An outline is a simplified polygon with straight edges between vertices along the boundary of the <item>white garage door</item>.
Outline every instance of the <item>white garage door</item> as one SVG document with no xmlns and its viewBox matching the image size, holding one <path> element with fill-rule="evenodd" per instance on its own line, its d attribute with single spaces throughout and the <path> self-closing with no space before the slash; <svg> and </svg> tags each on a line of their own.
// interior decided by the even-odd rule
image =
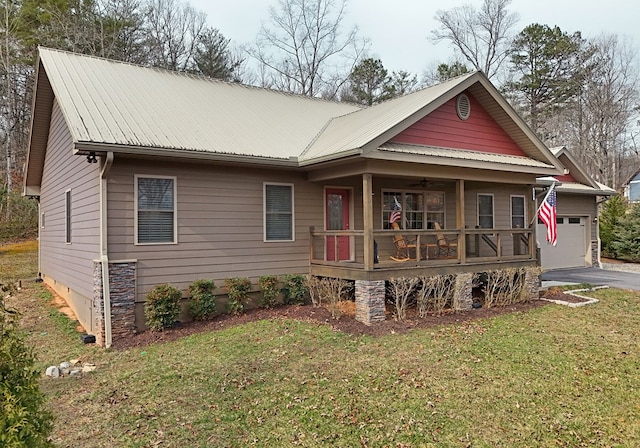
<svg viewBox="0 0 640 448">
<path fill-rule="evenodd" d="M 543 269 L 551 269 L 575 267 L 582 267 L 586 266 L 585 258 L 587 245 L 586 240 L 585 223 L 587 217 L 557 217 L 557 244 L 555 247 L 546 243 L 546 227 L 542 224 L 538 224 L 537 230 L 540 247 L 541 263 Z"/>
</svg>

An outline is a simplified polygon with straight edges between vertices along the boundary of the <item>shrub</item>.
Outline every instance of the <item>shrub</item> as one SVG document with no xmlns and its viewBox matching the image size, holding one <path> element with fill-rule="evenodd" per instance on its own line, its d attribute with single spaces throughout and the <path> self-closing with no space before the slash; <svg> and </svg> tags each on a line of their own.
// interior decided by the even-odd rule
<svg viewBox="0 0 640 448">
<path fill-rule="evenodd" d="M 172 327 L 175 323 L 180 313 L 180 302 L 182 295 L 180 290 L 168 284 L 163 284 L 155 286 L 146 296 L 146 300 L 144 308 L 145 316 L 147 320 L 147 324 L 151 329 L 160 331 L 166 328 Z"/>
<path fill-rule="evenodd" d="M 419 277 L 420 283 L 417 292 L 417 305 L 419 316 L 423 319 L 429 310 L 440 316 L 446 307 L 451 305 L 452 297 L 454 288 L 455 276 L 451 275 L 437 275 L 428 277 L 423 275 Z"/>
<path fill-rule="evenodd" d="M 640 262 L 640 204 L 632 204 L 629 208 L 624 216 L 619 220 L 619 224 L 614 230 L 614 239 L 610 244 L 617 258 L 632 262 Z"/>
<path fill-rule="evenodd" d="M 420 282 L 420 279 L 416 277 L 403 277 L 399 278 L 393 278 L 388 281 L 388 289 L 395 308 L 396 319 L 403 322 L 406 317 L 406 311 L 411 303 L 411 301 L 415 295 L 416 289 Z"/>
<path fill-rule="evenodd" d="M 337 278 L 324 277 L 322 278 L 318 278 L 314 286 L 315 292 L 309 294 L 317 296 L 318 303 L 321 303 L 323 300 L 327 302 L 328 308 L 331 313 L 333 319 L 337 319 L 341 313 L 338 303 L 342 300 L 346 298 L 351 289 L 353 289 L 353 283 L 348 280 Z"/>
<path fill-rule="evenodd" d="M 484 306 L 488 308 L 496 306 L 501 307 L 524 301 L 527 295 L 522 293 L 525 286 L 525 269 L 507 268 L 487 272 L 486 283 L 484 287 Z"/>
<path fill-rule="evenodd" d="M 260 277 L 259 276 L 258 284 L 262 293 L 262 299 L 259 306 L 263 308 L 271 308 L 276 305 L 277 297 L 279 293 L 278 284 L 279 280 L 277 276 L 273 275 L 265 275 Z"/>
<path fill-rule="evenodd" d="M 297 274 L 290 274 L 283 277 L 283 286 L 282 290 L 285 304 L 294 304 L 299 305 L 304 303 L 304 300 L 308 292 L 305 276 Z"/>
<path fill-rule="evenodd" d="M 216 307 L 214 291 L 216 287 L 212 280 L 201 279 L 193 282 L 189 285 L 188 291 L 191 297 L 190 308 L 191 314 L 195 320 L 205 320 L 214 316 Z"/>
<path fill-rule="evenodd" d="M 601 241 L 602 254 L 607 257 L 618 258 L 619 255 L 614 245 L 616 241 L 616 233 L 621 227 L 621 222 L 624 218 L 628 208 L 628 204 L 624 198 L 620 196 L 614 196 L 604 203 L 599 219 L 599 234 Z"/>
<path fill-rule="evenodd" d="M 238 315 L 244 313 L 244 306 L 243 301 L 247 301 L 249 297 L 248 294 L 251 289 L 251 281 L 247 278 L 237 277 L 239 278 L 230 278 L 226 279 L 224 285 L 228 292 L 228 309 L 230 314 Z"/>
<path fill-rule="evenodd" d="M 0 409 L 0 447 L 49 447 L 53 445 L 47 440 L 52 428 L 53 417 L 44 407 L 44 396 L 39 389 L 39 374 L 34 367 L 35 357 L 32 350 L 25 344 L 24 335 L 17 329 L 17 313 L 6 308 L 2 296 L 0 296 L 0 395 L 2 402 Z"/>
</svg>

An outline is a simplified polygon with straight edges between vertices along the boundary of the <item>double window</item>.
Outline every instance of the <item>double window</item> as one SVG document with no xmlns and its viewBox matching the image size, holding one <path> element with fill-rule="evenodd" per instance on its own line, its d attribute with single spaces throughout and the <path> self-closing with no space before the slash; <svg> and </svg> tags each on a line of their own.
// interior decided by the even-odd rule
<svg viewBox="0 0 640 448">
<path fill-rule="evenodd" d="M 294 230 L 294 199 L 293 184 L 273 183 L 264 183 L 264 241 L 292 241 L 295 239 Z"/>
<path fill-rule="evenodd" d="M 443 229 L 445 226 L 445 215 L 444 192 L 439 192 L 383 191 L 382 196 L 382 229 L 388 229 L 392 228 L 392 222 L 397 222 L 400 228 L 407 229 L 421 229 L 434 228 L 437 221 Z"/>
<path fill-rule="evenodd" d="M 164 176 L 135 176 L 136 189 L 135 200 L 135 207 L 136 211 L 135 218 L 136 244 L 169 244 L 177 242 L 176 208 L 176 178 Z"/>
</svg>

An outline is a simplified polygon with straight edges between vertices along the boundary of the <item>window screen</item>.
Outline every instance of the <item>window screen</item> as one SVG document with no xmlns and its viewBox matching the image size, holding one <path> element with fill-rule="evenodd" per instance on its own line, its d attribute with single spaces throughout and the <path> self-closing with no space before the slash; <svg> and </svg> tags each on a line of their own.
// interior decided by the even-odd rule
<svg viewBox="0 0 640 448">
<path fill-rule="evenodd" d="M 137 243 L 175 243 L 175 179 L 171 178 L 148 178 L 138 177 L 137 182 Z"/>
<path fill-rule="evenodd" d="M 264 199 L 265 213 L 265 241 L 290 241 L 294 239 L 293 232 L 293 185 L 265 184 L 265 195 Z"/>
</svg>

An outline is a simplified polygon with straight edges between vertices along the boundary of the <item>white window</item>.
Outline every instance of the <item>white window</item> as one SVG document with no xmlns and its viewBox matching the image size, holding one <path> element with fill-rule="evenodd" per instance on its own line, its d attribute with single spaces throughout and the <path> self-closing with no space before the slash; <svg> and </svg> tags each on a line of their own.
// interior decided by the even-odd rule
<svg viewBox="0 0 640 448">
<path fill-rule="evenodd" d="M 292 241 L 295 239 L 294 230 L 294 193 L 293 184 L 271 183 L 264 183 L 264 202 L 263 206 L 264 214 L 264 241 Z"/>
<path fill-rule="evenodd" d="M 67 190 L 65 193 L 65 241 L 67 244 L 71 244 L 71 229 L 72 231 L 71 224 L 71 190 Z"/>
<path fill-rule="evenodd" d="M 477 219 L 478 227 L 484 229 L 494 229 L 494 198 L 493 194 L 478 194 L 477 199 Z"/>
<path fill-rule="evenodd" d="M 517 195 L 511 195 L 511 228 L 526 228 L 526 217 L 525 196 Z"/>
<path fill-rule="evenodd" d="M 421 229 L 434 228 L 434 223 L 438 222 L 443 229 L 444 227 L 445 216 L 444 199 L 444 192 L 439 192 L 383 191 L 382 198 L 382 229 L 388 229 L 392 228 L 390 221 L 398 222 L 400 228 L 407 229 Z"/>
<path fill-rule="evenodd" d="M 135 216 L 136 244 L 171 244 L 177 242 L 176 184 L 176 177 L 156 176 L 141 176 L 135 175 L 135 182 Z"/>
</svg>

